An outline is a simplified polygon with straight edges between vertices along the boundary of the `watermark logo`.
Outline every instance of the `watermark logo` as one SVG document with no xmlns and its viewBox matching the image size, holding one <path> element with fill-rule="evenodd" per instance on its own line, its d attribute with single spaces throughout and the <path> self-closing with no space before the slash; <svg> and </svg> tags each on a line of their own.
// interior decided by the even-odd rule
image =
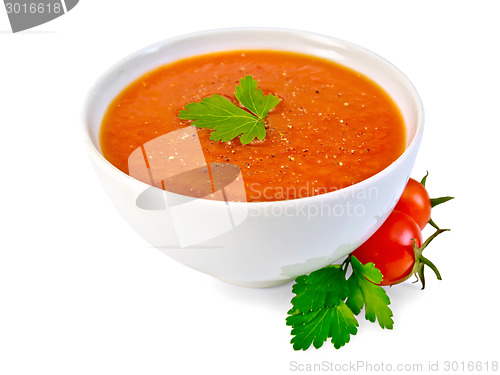
<svg viewBox="0 0 500 375">
<path fill-rule="evenodd" d="M 7 12 L 11 28 L 14 33 L 35 27 L 48 22 L 63 15 L 71 10 L 78 4 L 79 0 L 4 0 L 5 7 Z"/>
<path fill-rule="evenodd" d="M 238 166 L 228 163 L 210 163 L 206 161 L 196 128 L 189 126 L 152 139 L 134 150 L 128 158 L 128 167 L 130 176 L 151 186 L 139 194 L 136 199 L 136 205 L 139 209 L 151 211 L 168 211 L 180 248 L 196 246 L 232 230 L 243 223 L 248 215 L 248 210 L 240 205 L 233 206 L 233 202 L 246 202 L 246 192 L 241 170 Z M 222 204 L 206 205 L 199 199 L 220 201 Z"/>
</svg>

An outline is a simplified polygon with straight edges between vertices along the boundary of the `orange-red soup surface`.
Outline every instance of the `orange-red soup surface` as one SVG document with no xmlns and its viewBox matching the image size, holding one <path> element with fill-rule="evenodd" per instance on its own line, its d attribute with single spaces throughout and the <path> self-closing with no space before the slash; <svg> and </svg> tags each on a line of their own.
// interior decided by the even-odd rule
<svg viewBox="0 0 500 375">
<path fill-rule="evenodd" d="M 352 70 L 327 60 L 300 54 L 275 51 L 230 51 L 199 56 L 182 60 L 157 68 L 133 82 L 111 103 L 102 122 L 100 138 L 102 152 L 105 158 L 124 173 L 128 173 L 131 154 L 136 150 L 145 150 L 144 144 L 168 133 L 190 126 L 190 121 L 178 119 L 178 114 L 189 102 L 198 102 L 205 97 L 214 94 L 223 95 L 238 105 L 233 91 L 241 78 L 247 75 L 253 76 L 264 93 L 278 96 L 282 100 L 269 114 L 266 120 L 267 136 L 263 141 L 255 140 L 247 145 L 242 145 L 238 138 L 228 142 L 213 141 L 209 139 L 211 129 L 196 129 L 206 163 L 228 163 L 239 167 L 247 201 L 270 201 L 300 198 L 330 192 L 359 182 L 381 171 L 397 159 L 405 149 L 405 126 L 400 112 L 390 97 L 376 84 L 368 78 Z M 178 177 L 179 183 L 173 191 L 190 195 L 189 173 Z M 180 157 L 185 164 L 191 153 L 170 155 L 157 152 L 154 157 L 164 157 L 166 161 Z M 157 187 L 169 189 L 163 183 Z"/>
</svg>

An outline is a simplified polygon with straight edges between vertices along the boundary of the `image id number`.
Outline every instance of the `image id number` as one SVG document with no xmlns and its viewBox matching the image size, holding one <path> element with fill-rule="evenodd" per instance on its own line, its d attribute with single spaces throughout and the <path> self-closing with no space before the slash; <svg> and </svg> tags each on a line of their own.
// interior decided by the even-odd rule
<svg viewBox="0 0 500 375">
<path fill-rule="evenodd" d="M 499 370 L 499 363 L 496 361 L 445 361 L 443 370 L 449 372 L 482 372 L 495 371 L 495 372 Z"/>
<path fill-rule="evenodd" d="M 64 11 L 63 10 L 60 3 L 53 3 L 55 4 L 47 3 L 24 3 L 22 4 L 14 2 L 15 3 L 5 3 L 6 8 L 8 14 L 14 13 L 15 14 L 36 14 L 51 13 L 58 14 Z"/>
</svg>

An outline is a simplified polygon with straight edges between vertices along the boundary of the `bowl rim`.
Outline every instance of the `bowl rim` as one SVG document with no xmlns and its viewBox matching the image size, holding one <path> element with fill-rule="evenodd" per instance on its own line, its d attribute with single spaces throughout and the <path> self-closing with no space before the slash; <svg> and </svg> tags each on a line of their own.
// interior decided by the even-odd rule
<svg viewBox="0 0 500 375">
<path fill-rule="evenodd" d="M 123 172 L 110 163 L 97 148 L 91 137 L 87 119 L 92 99 L 107 78 L 126 64 L 144 55 L 149 51 L 172 44 L 199 37 L 223 35 L 233 33 L 251 33 L 255 32 L 268 33 L 280 33 L 299 36 L 324 38 L 355 49 L 378 60 L 392 70 L 406 86 L 406 90 L 410 93 L 414 101 L 417 115 L 417 125 L 413 137 L 401 155 L 388 166 L 375 174 L 357 183 L 330 192 L 287 200 L 242 202 L 234 201 L 222 201 L 203 198 L 197 198 L 205 204 L 260 207 L 264 208 L 268 206 L 313 203 L 336 197 L 349 196 L 349 194 L 391 173 L 410 156 L 415 148 L 418 147 L 423 134 L 425 113 L 421 99 L 414 85 L 402 71 L 389 61 L 371 50 L 351 42 L 326 34 L 289 28 L 267 27 L 232 27 L 202 30 L 175 36 L 158 41 L 133 52 L 119 60 L 106 69 L 94 82 L 88 91 L 82 111 L 82 127 L 84 142 L 90 155 L 95 160 L 103 164 L 109 172 L 121 178 L 143 186 L 147 188 L 154 188 L 173 196 L 184 197 L 188 196 L 160 189 L 143 182 Z"/>
</svg>

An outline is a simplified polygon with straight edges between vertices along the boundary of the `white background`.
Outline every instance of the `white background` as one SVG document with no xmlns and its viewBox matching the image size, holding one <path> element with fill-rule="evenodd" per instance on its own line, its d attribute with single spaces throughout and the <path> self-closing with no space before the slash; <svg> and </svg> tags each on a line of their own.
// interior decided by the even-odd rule
<svg viewBox="0 0 500 375">
<path fill-rule="evenodd" d="M 498 10 L 494 1 L 282 1 L 274 0 L 234 1 L 82 1 L 66 15 L 34 29 L 12 35 L 5 10 L 0 5 L 0 141 L 1 168 L 0 303 L 0 375 L 71 374 L 190 374 L 211 372 L 219 374 L 291 374 L 295 364 L 321 364 L 324 360 L 339 366 L 366 360 L 370 365 L 422 364 L 426 374 L 429 362 L 439 361 L 440 374 L 449 361 L 499 361 L 498 271 L 500 245 L 499 240 L 498 158 L 500 65 Z M 411 79 L 422 97 L 426 112 L 426 131 L 413 176 L 418 179 L 429 169 L 428 187 L 431 196 L 452 195 L 457 199 L 435 209 L 433 217 L 441 226 L 453 229 L 437 238 L 425 254 L 439 266 L 444 281 L 437 282 L 429 272 L 426 290 L 410 282 L 388 289 L 396 322 L 390 332 L 360 319 L 359 333 L 343 348 L 336 351 L 328 341 L 321 349 L 295 352 L 290 345 L 290 328 L 285 325 L 286 312 L 290 308 L 291 284 L 260 290 L 228 285 L 178 264 L 154 249 L 132 231 L 107 199 L 88 160 L 81 136 L 81 113 L 87 91 L 101 73 L 127 54 L 162 39 L 199 30 L 240 26 L 266 26 L 302 29 L 331 35 L 366 47 L 391 61 Z"/>
</svg>

